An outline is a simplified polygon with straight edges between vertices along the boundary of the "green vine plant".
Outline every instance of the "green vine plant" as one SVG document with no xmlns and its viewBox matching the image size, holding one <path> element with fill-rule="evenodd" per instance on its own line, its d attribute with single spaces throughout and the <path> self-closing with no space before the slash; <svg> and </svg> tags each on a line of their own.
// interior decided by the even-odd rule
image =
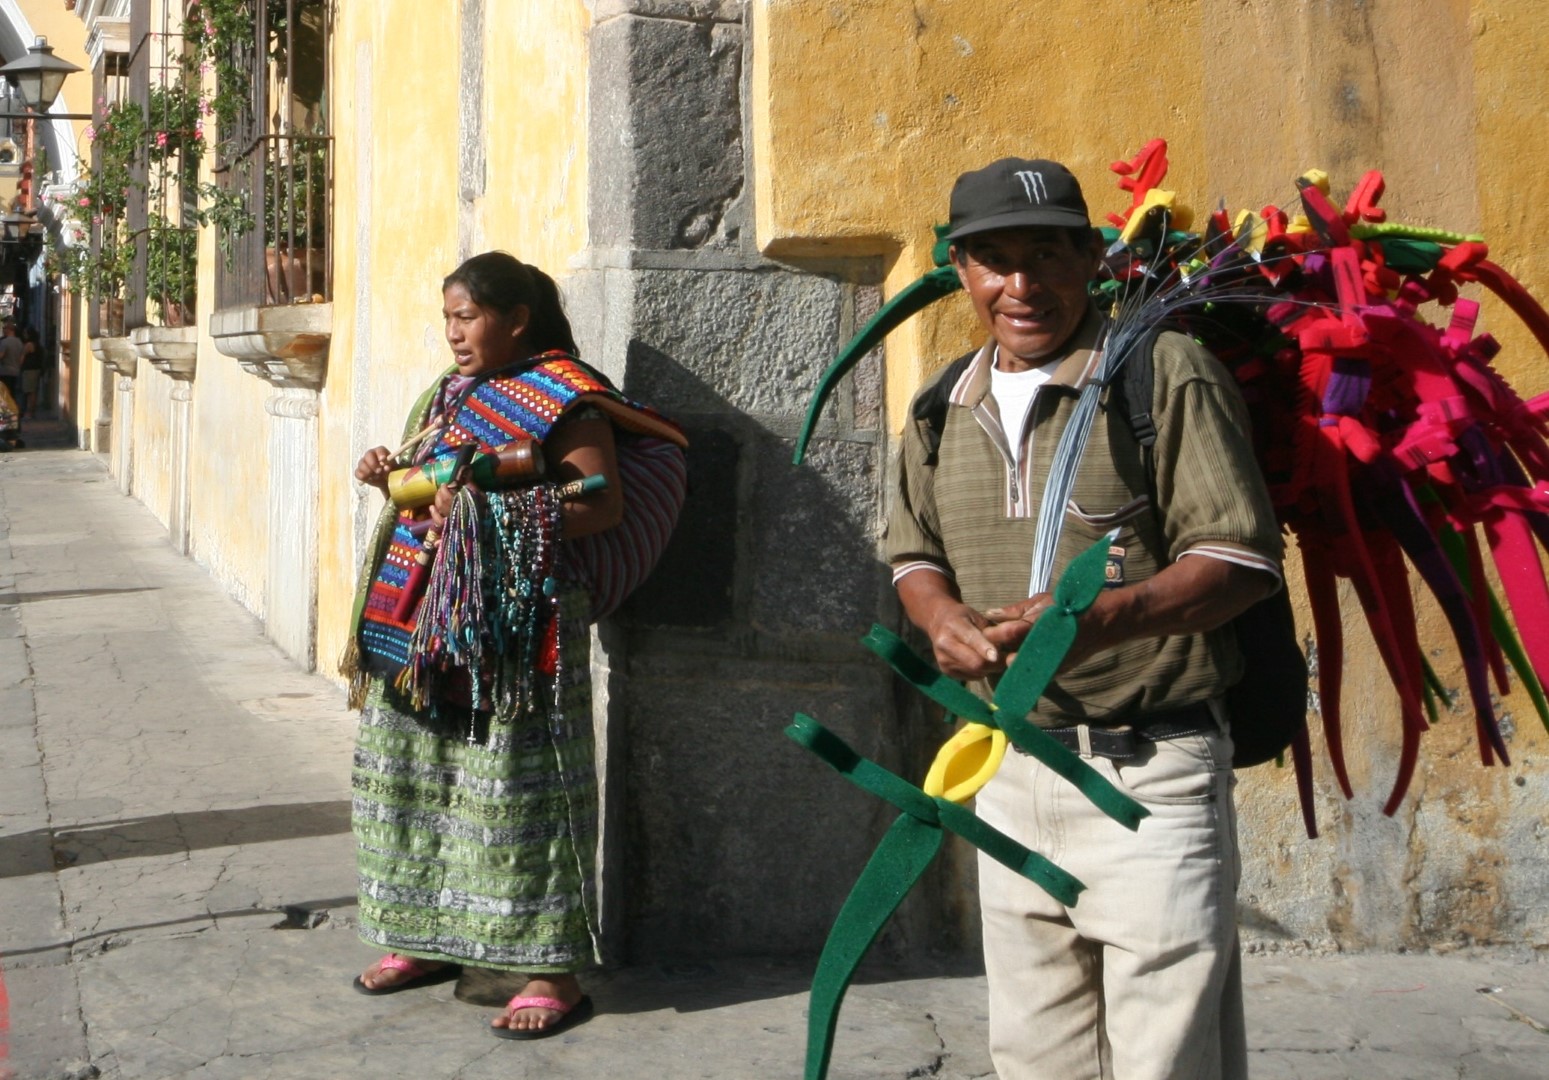
<svg viewBox="0 0 1549 1080">
<path fill-rule="evenodd" d="M 49 271 L 65 274 L 89 301 L 126 302 L 137 242 L 145 242 L 147 298 L 165 325 L 181 325 L 193 316 L 196 301 L 197 235 L 194 225 L 215 228 L 218 247 L 230 268 L 237 240 L 259 226 L 240 173 L 230 185 L 200 180 L 200 167 L 212 144 L 206 121 L 214 119 L 216 161 L 230 158 L 251 96 L 251 76 L 239 62 L 242 47 L 254 39 L 255 5 L 249 0 L 188 0 L 184 12 L 182 57 L 172 82 L 152 86 L 145 106 L 126 100 L 103 106 L 102 119 L 85 130 L 97 153 L 97 165 L 77 183 L 73 196 L 57 199 L 53 208 L 62 225 L 45 257 Z M 162 197 L 148 202 L 147 227 L 140 233 L 130 233 L 126 213 L 136 190 L 148 197 L 154 192 Z M 177 222 L 168 208 L 186 204 L 193 208 L 192 221 Z"/>
<path fill-rule="evenodd" d="M 138 185 L 134 175 L 136 161 L 146 144 L 146 121 L 140 109 L 129 102 L 118 102 L 107 108 L 101 120 L 85 132 L 99 152 L 96 167 L 77 186 L 67 218 L 68 242 L 57 248 L 55 264 L 91 301 L 123 301 L 135 246 L 127 224 L 127 210 L 132 190 Z"/>
</svg>

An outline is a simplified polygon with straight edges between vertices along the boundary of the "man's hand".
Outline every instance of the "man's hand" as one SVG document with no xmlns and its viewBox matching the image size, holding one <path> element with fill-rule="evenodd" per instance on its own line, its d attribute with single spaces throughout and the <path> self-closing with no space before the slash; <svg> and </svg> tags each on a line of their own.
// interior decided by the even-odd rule
<svg viewBox="0 0 1549 1080">
<path fill-rule="evenodd" d="M 1065 671 L 1094 654 L 1133 639 L 1205 632 L 1221 625 L 1276 590 L 1276 581 L 1269 573 L 1208 557 L 1189 557 L 1167 567 L 1152 578 L 1137 585 L 1104 590 L 1090 608 L 1078 618 L 1076 636 L 1059 669 Z M 984 613 L 990 624 L 983 636 L 1002 653 L 1007 666 L 1040 615 L 1052 605 L 1052 594 L 1045 593 Z"/>
<path fill-rule="evenodd" d="M 1004 670 L 1005 665 L 1002 653 L 984 634 L 990 623 L 986 617 L 961 601 L 952 582 L 944 575 L 928 569 L 904 575 L 897 583 L 897 590 L 909 619 L 929 637 L 937 667 L 950 677 L 962 680 L 976 679 Z"/>
<path fill-rule="evenodd" d="M 962 680 L 981 678 L 1004 670 L 1005 664 L 1002 654 L 984 633 L 989 624 L 985 616 L 965 604 L 959 603 L 941 606 L 933 624 L 927 628 L 937 666 L 950 677 Z"/>
<path fill-rule="evenodd" d="M 1038 619 L 1053 603 L 1052 593 L 1044 592 L 1030 598 L 1002 607 L 988 610 L 984 614 L 989 624 L 983 635 L 1005 656 L 1005 663 L 1009 665 L 1013 656 Z"/>
</svg>

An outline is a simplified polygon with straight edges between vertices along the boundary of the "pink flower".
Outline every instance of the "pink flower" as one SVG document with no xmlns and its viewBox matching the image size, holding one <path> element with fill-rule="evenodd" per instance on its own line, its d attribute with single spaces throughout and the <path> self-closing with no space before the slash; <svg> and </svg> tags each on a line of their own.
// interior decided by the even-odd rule
<svg viewBox="0 0 1549 1080">
<path fill-rule="evenodd" d="M 88 125 L 85 129 L 84 134 L 87 139 L 94 141 L 96 137 L 96 130 L 94 126 Z"/>
<path fill-rule="evenodd" d="M 158 131 L 156 138 L 156 143 L 159 148 L 165 148 L 168 142 L 168 133 L 165 131 Z"/>
<path fill-rule="evenodd" d="M 79 199 L 79 205 L 89 207 L 91 204 L 91 198 L 84 196 Z"/>
</svg>

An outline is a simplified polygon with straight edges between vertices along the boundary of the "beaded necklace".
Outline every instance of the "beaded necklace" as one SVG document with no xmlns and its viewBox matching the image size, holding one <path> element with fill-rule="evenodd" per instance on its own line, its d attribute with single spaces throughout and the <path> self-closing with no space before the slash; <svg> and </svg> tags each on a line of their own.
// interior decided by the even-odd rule
<svg viewBox="0 0 1549 1080">
<path fill-rule="evenodd" d="M 486 492 L 483 502 L 465 487 L 457 492 L 443 531 L 409 648 L 409 662 L 398 682 L 417 707 L 435 707 L 439 690 L 453 669 L 465 670 L 471 687 L 469 742 L 474 742 L 474 716 L 488 710 L 496 721 L 508 722 L 539 707 L 538 692 L 546 679 L 559 693 L 558 582 L 554 575 L 560 538 L 562 503 L 559 485 L 539 484 L 523 488 Z"/>
</svg>

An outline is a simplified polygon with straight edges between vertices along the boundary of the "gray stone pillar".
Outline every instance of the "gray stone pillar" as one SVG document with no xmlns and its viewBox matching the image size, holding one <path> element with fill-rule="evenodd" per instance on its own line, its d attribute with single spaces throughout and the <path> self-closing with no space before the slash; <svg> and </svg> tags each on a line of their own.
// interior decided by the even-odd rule
<svg viewBox="0 0 1549 1080">
<path fill-rule="evenodd" d="M 922 737 L 899 723 L 890 674 L 856 643 L 874 620 L 896 622 L 895 603 L 878 555 L 885 439 L 880 428 L 881 370 L 872 357 L 838 394 L 806 466 L 791 466 L 792 441 L 818 374 L 877 302 L 880 260 L 862 259 L 799 267 L 764 260 L 753 244 L 745 129 L 745 5 L 727 0 L 596 0 L 590 46 L 589 206 L 591 247 L 584 269 L 566 281 L 567 300 L 583 353 L 634 395 L 681 421 L 689 433 L 690 494 L 675 539 L 656 574 L 595 637 L 603 791 L 603 902 L 605 951 L 635 961 L 746 953 L 813 953 L 820 947 L 836 910 L 893 814 L 834 774 L 782 734 L 797 710 L 812 714 L 868 756 L 915 777 L 923 774 Z M 934 920 L 929 902 L 911 906 L 888 932 L 896 945 L 918 942 Z"/>
</svg>

